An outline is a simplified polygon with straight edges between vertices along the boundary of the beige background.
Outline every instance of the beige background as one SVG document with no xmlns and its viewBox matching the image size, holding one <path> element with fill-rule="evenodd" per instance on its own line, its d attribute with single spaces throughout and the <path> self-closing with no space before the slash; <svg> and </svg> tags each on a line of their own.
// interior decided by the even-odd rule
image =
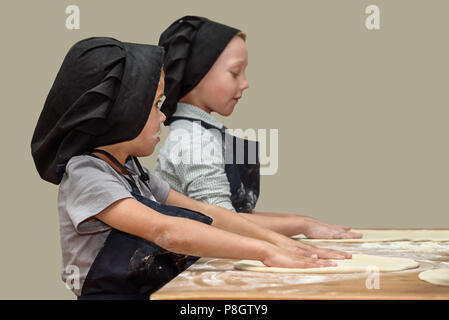
<svg viewBox="0 0 449 320">
<path fill-rule="evenodd" d="M 30 140 L 44 101 L 66 52 L 78 40 L 92 36 L 110 36 L 129 42 L 157 43 L 159 34 L 175 19 L 187 14 L 201 15 L 240 28 L 248 34 L 249 64 L 247 71 L 250 86 L 231 117 L 222 120 L 231 128 L 279 129 L 279 168 L 276 175 L 262 177 L 262 191 L 257 210 L 307 214 L 327 221 L 358 227 L 449 227 L 448 202 L 449 181 L 448 120 L 448 58 L 449 3 L 445 1 L 380 0 L 326 1 L 228 1 L 19 1 L 0 1 L 1 58 L 1 93 L 2 201 L 0 299 L 74 299 L 60 279 L 61 258 L 56 203 L 57 187 L 39 179 L 30 155 Z M 381 11 L 381 31 L 370 31 L 365 28 L 365 9 L 368 4 L 377 4 Z M 65 7 L 76 3 L 81 11 L 81 30 L 65 29 Z M 151 169 L 155 162 L 155 156 L 143 161 Z"/>
</svg>

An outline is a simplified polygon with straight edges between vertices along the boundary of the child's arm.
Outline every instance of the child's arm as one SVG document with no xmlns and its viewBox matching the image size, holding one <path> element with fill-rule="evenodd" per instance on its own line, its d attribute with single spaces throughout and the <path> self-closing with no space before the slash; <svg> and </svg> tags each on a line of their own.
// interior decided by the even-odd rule
<svg viewBox="0 0 449 320">
<path fill-rule="evenodd" d="M 251 214 L 242 213 L 238 213 L 245 218 L 257 224 L 287 236 L 291 236 L 299 234 L 303 234 L 310 238 L 321 238 L 328 239 L 332 238 L 336 239 L 355 238 L 361 238 L 361 233 L 350 232 L 351 228 L 343 226 L 327 223 L 316 219 L 312 217 L 294 214 L 273 213 L 265 212 L 255 212 Z"/>
<path fill-rule="evenodd" d="M 98 219 L 116 229 L 135 235 L 153 242 L 170 251 L 177 253 L 198 256 L 237 259 L 249 259 L 261 261 L 268 266 L 307 268 L 311 267 L 334 266 L 333 262 L 299 256 L 290 251 L 275 246 L 265 241 L 246 237 L 219 229 L 199 222 L 183 218 L 169 216 L 161 214 L 131 198 L 127 198 L 117 201 L 96 215 Z"/>
<path fill-rule="evenodd" d="M 244 218 L 240 215 L 218 206 L 212 205 L 194 200 L 174 190 L 170 191 L 165 204 L 176 206 L 183 207 L 200 212 L 211 217 L 214 221 L 212 225 L 218 228 L 234 233 L 249 237 L 258 239 L 269 242 L 273 244 L 293 251 L 298 254 L 310 257 L 317 256 L 320 258 L 328 258 L 339 259 L 350 258 L 351 255 L 340 251 L 328 249 L 322 249 L 307 245 L 297 240 L 291 239 L 281 234 L 259 225 L 249 220 Z"/>
</svg>

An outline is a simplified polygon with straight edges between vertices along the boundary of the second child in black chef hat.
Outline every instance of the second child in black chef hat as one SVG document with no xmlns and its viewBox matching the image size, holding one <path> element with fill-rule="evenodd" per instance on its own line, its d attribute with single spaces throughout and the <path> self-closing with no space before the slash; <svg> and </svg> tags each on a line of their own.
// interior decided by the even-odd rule
<svg viewBox="0 0 449 320">
<path fill-rule="evenodd" d="M 255 207 L 259 196 L 260 167 L 258 159 L 258 142 L 239 138 L 229 134 L 226 127 L 211 114 L 216 113 L 224 117 L 231 115 L 243 93 L 249 86 L 245 72 L 248 62 L 248 54 L 246 44 L 246 35 L 238 29 L 202 17 L 186 16 L 172 23 L 160 36 L 159 44 L 165 48 L 166 93 L 167 99 L 162 108 L 167 117 L 165 122 L 170 125 L 170 131 L 159 153 L 154 173 L 170 183 L 173 189 L 199 201 L 220 206 L 238 213 L 255 223 L 288 236 L 303 234 L 310 238 L 361 238 L 361 234 L 351 232 L 350 228 L 324 222 L 311 217 L 294 214 L 273 213 L 256 211 Z M 184 155 L 181 159 L 178 154 Z"/>
</svg>

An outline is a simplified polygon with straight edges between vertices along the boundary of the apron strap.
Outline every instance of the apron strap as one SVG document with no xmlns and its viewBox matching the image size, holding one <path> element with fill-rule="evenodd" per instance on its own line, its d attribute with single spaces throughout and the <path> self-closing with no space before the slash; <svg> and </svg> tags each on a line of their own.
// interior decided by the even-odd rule
<svg viewBox="0 0 449 320">
<path fill-rule="evenodd" d="M 173 122 L 179 120 L 186 120 L 194 122 L 200 122 L 201 126 L 202 126 L 207 129 L 217 129 L 221 131 L 225 131 L 226 127 L 224 125 L 223 128 L 219 128 L 208 123 L 202 120 L 188 117 L 178 116 L 172 116 L 169 121 L 168 124 L 169 125 Z"/>
<path fill-rule="evenodd" d="M 127 168 L 118 161 L 113 155 L 106 151 L 99 149 L 94 149 L 90 152 L 95 152 L 100 153 L 106 156 L 107 157 L 118 166 L 131 177 L 132 175 Z M 139 175 L 139 179 L 145 184 L 147 188 L 151 191 L 151 190 L 148 183 L 149 181 L 149 176 L 143 169 L 140 163 L 136 157 L 132 157 L 132 158 L 138 169 L 140 174 Z"/>
<path fill-rule="evenodd" d="M 222 137 L 222 152 L 224 157 L 225 153 L 226 147 L 225 149 L 226 141 L 226 128 L 224 125 L 221 129 L 206 122 L 198 119 L 180 116 L 172 116 L 169 121 L 168 125 L 169 125 L 173 122 L 179 120 L 187 120 L 193 122 L 200 122 L 200 125 L 207 130 L 212 129 L 220 130 Z"/>
</svg>

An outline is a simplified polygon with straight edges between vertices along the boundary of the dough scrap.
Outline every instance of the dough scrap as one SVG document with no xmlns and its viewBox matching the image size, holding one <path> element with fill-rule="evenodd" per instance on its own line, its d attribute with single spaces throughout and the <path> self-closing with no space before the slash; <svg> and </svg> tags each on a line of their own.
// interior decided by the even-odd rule
<svg viewBox="0 0 449 320">
<path fill-rule="evenodd" d="M 234 268 L 239 270 L 248 271 L 284 273 L 364 273 L 370 271 L 377 271 L 382 272 L 393 271 L 397 271 L 419 267 L 419 263 L 411 259 L 370 255 L 360 254 L 353 254 L 352 259 L 338 260 L 331 260 L 338 263 L 338 266 L 334 267 L 312 268 L 289 268 L 267 267 L 262 262 L 255 260 L 241 260 L 234 264 Z"/>
<path fill-rule="evenodd" d="M 421 280 L 428 282 L 432 284 L 445 286 L 449 286 L 449 268 L 443 268 L 439 269 L 433 269 L 421 272 L 418 276 Z"/>
<path fill-rule="evenodd" d="M 449 241 L 449 230 L 405 230 L 401 229 L 391 230 L 383 230 L 361 229 L 352 229 L 351 231 L 364 234 L 362 238 L 354 239 L 309 239 L 301 234 L 292 236 L 293 239 L 298 239 L 310 242 L 355 242 L 353 243 L 362 242 L 375 242 L 398 241 Z"/>
</svg>

